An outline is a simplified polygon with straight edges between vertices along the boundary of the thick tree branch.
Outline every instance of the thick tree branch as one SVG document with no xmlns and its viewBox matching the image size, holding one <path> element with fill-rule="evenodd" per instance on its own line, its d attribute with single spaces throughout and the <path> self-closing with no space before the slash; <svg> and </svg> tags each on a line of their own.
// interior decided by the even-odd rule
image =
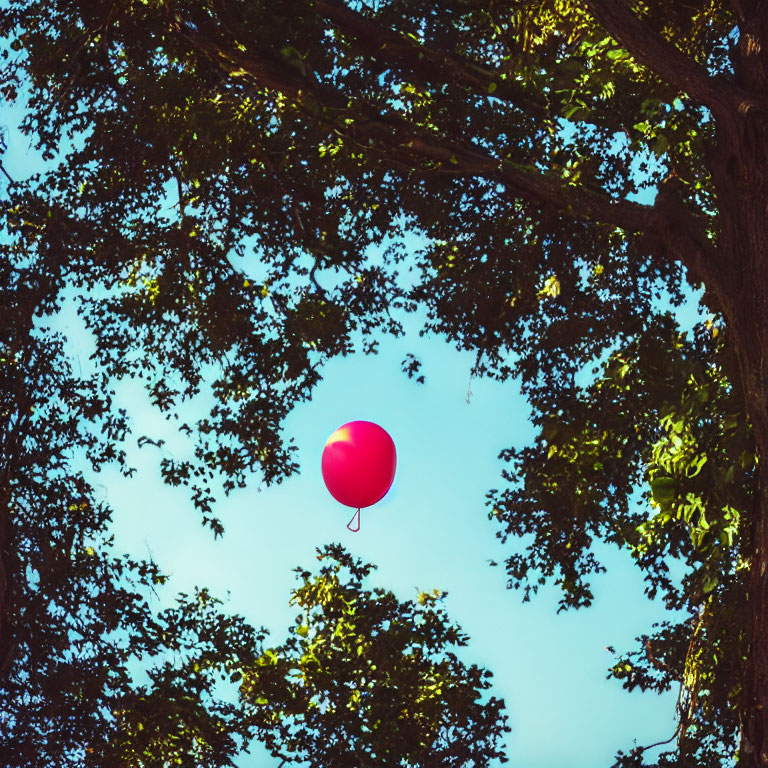
<svg viewBox="0 0 768 768">
<path fill-rule="evenodd" d="M 493 179 L 503 183 L 514 196 L 537 202 L 541 206 L 556 209 L 580 218 L 613 225 L 631 231 L 649 231 L 654 225 L 655 212 L 653 207 L 625 200 L 616 200 L 601 192 L 593 191 L 579 185 L 569 185 L 557 176 L 549 175 L 536 169 L 497 159 L 473 147 L 422 138 L 410 138 L 405 146 L 422 157 L 441 162 L 463 175 Z"/>
<path fill-rule="evenodd" d="M 743 114 L 750 109 L 767 110 L 764 101 L 741 91 L 723 76 L 710 76 L 706 69 L 678 50 L 661 35 L 652 29 L 630 9 L 625 0 L 585 0 L 586 5 L 600 24 L 643 65 L 667 82 L 710 110 L 717 117 L 731 117 L 735 110 Z"/>
<path fill-rule="evenodd" d="M 522 198 L 544 208 L 554 209 L 572 218 L 615 226 L 629 232 L 646 234 L 657 240 L 671 258 L 683 264 L 694 280 L 704 283 L 718 299 L 724 312 L 729 308 L 722 290 L 723 281 L 717 271 L 715 252 L 707 239 L 701 224 L 685 207 L 679 190 L 674 183 L 663 184 L 653 207 L 632 201 L 612 198 L 604 192 L 570 184 L 554 174 L 547 174 L 537 169 L 494 158 L 475 148 L 420 138 L 411 138 L 406 146 L 420 155 L 449 165 L 462 175 L 492 179 L 503 184 L 514 197 Z"/>
<path fill-rule="evenodd" d="M 453 82 L 493 96 L 525 111 L 536 118 L 544 118 L 549 114 L 544 99 L 538 99 L 515 81 L 504 78 L 502 74 L 484 68 L 462 57 L 434 50 L 411 39 L 405 35 L 382 26 L 370 20 L 360 13 L 351 9 L 340 0 L 314 0 L 313 4 L 319 15 L 328 20 L 345 35 L 355 40 L 368 55 L 398 69 L 402 69 L 429 82 L 445 82 L 448 78 Z"/>
<path fill-rule="evenodd" d="M 645 233 L 658 241 L 670 257 L 682 263 L 695 280 L 702 282 L 719 295 L 713 250 L 699 224 L 683 205 L 670 205 L 678 200 L 665 191 L 654 206 L 612 198 L 604 192 L 569 183 L 558 176 L 498 158 L 469 143 L 418 134 L 406 120 L 382 115 L 365 103 L 354 103 L 334 87 L 320 83 L 307 66 L 304 71 L 278 59 L 272 52 L 249 48 L 244 51 L 213 33 L 189 30 L 176 15 L 174 26 L 192 45 L 215 61 L 233 76 L 251 79 L 263 87 L 276 89 L 290 97 L 316 121 L 325 122 L 332 131 L 369 151 L 381 151 L 395 165 L 418 171 L 447 172 L 456 175 L 489 179 L 503 184 L 513 197 L 523 198 L 537 206 L 556 210 L 574 218 L 613 226 L 635 233 Z M 340 120 L 342 116 L 355 118 L 350 121 Z M 328 4 L 328 0 L 316 0 L 318 4 Z"/>
<path fill-rule="evenodd" d="M 504 73 L 488 70 L 463 57 L 433 50 L 401 33 L 375 23 L 340 0 L 309 0 L 312 6 L 318 14 L 358 45 L 366 55 L 412 77 L 431 83 L 455 83 L 507 103 L 524 111 L 537 119 L 544 119 L 550 114 L 545 98 L 538 98 L 515 81 L 507 78 Z M 252 49 L 252 37 L 237 18 L 226 0 L 214 0 L 214 8 L 223 27 L 233 40 Z M 187 29 L 184 35 L 191 39 L 195 35 Z"/>
<path fill-rule="evenodd" d="M 483 176 L 501 181 L 518 195 L 531 198 L 546 206 L 572 212 L 576 216 L 605 222 L 633 231 L 646 231 L 652 223 L 653 208 L 628 201 L 615 201 L 604 194 L 569 185 L 554 177 L 548 177 L 538 170 L 522 168 L 512 163 L 500 160 L 469 145 L 416 136 L 412 126 L 406 122 L 384 117 L 362 105 L 350 105 L 346 96 L 334 88 L 323 84 L 263 51 L 249 49 L 243 52 L 225 43 L 184 27 L 177 21 L 173 26 L 198 49 L 217 62 L 234 77 L 248 76 L 264 86 L 278 90 L 296 100 L 298 104 L 306 104 L 306 96 L 310 96 L 316 107 L 324 108 L 332 113 L 343 105 L 345 113 L 351 112 L 357 119 L 344 128 L 329 115 L 325 117 L 335 132 L 357 141 L 368 139 L 368 146 L 376 146 L 400 153 L 404 150 L 412 155 L 444 164 L 452 172 L 470 176 Z M 323 119 L 315 113 L 315 119 Z"/>
</svg>

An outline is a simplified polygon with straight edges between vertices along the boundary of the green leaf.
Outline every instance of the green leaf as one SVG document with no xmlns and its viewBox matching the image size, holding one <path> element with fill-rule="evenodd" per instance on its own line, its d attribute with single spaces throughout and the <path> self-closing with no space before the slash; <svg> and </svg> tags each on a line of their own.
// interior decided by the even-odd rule
<svg viewBox="0 0 768 768">
<path fill-rule="evenodd" d="M 665 505 L 671 502 L 675 497 L 675 490 L 676 484 L 674 478 L 665 476 L 656 476 L 650 482 L 651 490 L 653 498 L 659 505 Z"/>
<path fill-rule="evenodd" d="M 686 476 L 690 478 L 694 477 L 699 474 L 701 470 L 707 461 L 707 457 L 704 455 L 700 455 L 693 460 L 689 465 L 686 470 Z"/>
<path fill-rule="evenodd" d="M 659 135 L 651 144 L 651 148 L 654 153 L 657 157 L 662 157 L 668 151 L 669 147 L 669 139 L 664 135 Z"/>
<path fill-rule="evenodd" d="M 569 120 L 576 121 L 583 119 L 588 115 L 588 110 L 581 106 L 575 105 L 566 110 L 564 114 L 564 117 Z"/>
<path fill-rule="evenodd" d="M 558 446 L 553 444 L 549 446 L 547 453 L 547 458 L 549 459 L 553 457 L 558 451 Z"/>
</svg>

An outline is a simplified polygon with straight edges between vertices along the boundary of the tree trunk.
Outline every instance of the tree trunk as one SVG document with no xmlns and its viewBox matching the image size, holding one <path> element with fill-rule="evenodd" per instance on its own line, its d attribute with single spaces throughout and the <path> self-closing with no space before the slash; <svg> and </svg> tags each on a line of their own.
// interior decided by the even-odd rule
<svg viewBox="0 0 768 768">
<path fill-rule="evenodd" d="M 745 339 L 741 334 L 739 354 L 747 409 L 753 428 L 757 450 L 758 474 L 752 509 L 751 532 L 746 625 L 749 640 L 744 675 L 741 718 L 742 732 L 739 761 L 740 768 L 766 768 L 768 764 L 768 318 L 764 300 L 756 302 L 752 339 Z M 754 275 L 756 286 L 760 286 L 762 294 L 768 294 L 768 271 L 762 271 L 762 276 Z M 768 217 L 762 224 L 766 229 L 766 245 L 762 255 L 768 259 Z"/>
<path fill-rule="evenodd" d="M 743 683 L 741 722 L 742 731 L 738 765 L 742 768 L 763 768 L 768 765 L 768 505 L 766 499 L 764 478 L 767 473 L 762 468 L 758 503 L 756 509 L 752 558 L 750 569 L 748 599 L 749 621 L 749 643 Z"/>
<path fill-rule="evenodd" d="M 768 125 L 747 114 L 735 118 L 730 126 L 718 126 L 720 148 L 718 161 L 711 166 L 720 204 L 721 228 L 719 248 L 723 280 L 730 305 L 725 312 L 738 359 L 746 411 L 753 430 L 757 453 L 757 479 L 752 507 L 748 548 L 743 554 L 750 558 L 745 626 L 747 644 L 742 685 L 739 768 L 768 768 Z"/>
<path fill-rule="evenodd" d="M 717 147 L 710 163 L 720 213 L 719 268 L 722 283 L 719 287 L 727 296 L 729 306 L 723 308 L 737 355 L 746 412 L 753 431 L 757 451 L 756 485 L 750 520 L 745 521 L 750 533 L 744 554 L 750 561 L 747 588 L 747 613 L 744 624 L 746 646 L 740 707 L 741 738 L 738 763 L 739 768 L 768 768 L 768 123 L 764 112 L 737 101 L 731 115 L 721 114 L 717 120 Z M 768 91 L 768 8 L 763 2 L 746 1 L 731 4 L 738 21 L 739 37 L 732 58 L 734 68 L 733 81 L 741 93 L 755 94 L 763 98 Z"/>
<path fill-rule="evenodd" d="M 768 410 L 766 406 L 768 387 L 766 364 L 768 357 L 768 323 L 764 323 L 761 337 L 754 349 L 742 354 L 742 376 L 746 376 L 744 387 L 750 419 L 753 426 L 758 455 L 757 480 L 752 510 L 750 552 L 750 568 L 748 582 L 746 629 L 748 633 L 748 644 L 743 683 L 741 721 L 742 732 L 739 759 L 740 768 L 766 768 L 768 764 Z M 768 288 L 768 280 L 762 278 L 763 287 Z"/>
<path fill-rule="evenodd" d="M 747 554 L 750 558 L 745 629 L 748 634 L 747 656 L 744 671 L 741 720 L 742 732 L 739 761 L 740 768 L 768 768 L 768 215 L 758 216 L 757 206 L 749 206 L 747 215 L 739 218 L 751 218 L 751 225 L 744 220 L 741 225 L 751 241 L 748 256 L 742 272 L 743 282 L 740 316 L 735 333 L 746 408 L 753 431 L 757 454 L 757 478 L 752 506 L 751 535 Z M 767 211 L 768 199 L 764 199 L 760 208 Z"/>
</svg>

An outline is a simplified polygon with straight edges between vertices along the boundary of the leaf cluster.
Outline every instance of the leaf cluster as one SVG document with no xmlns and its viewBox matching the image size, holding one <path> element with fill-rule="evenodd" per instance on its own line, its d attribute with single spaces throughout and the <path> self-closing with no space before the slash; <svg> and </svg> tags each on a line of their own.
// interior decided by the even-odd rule
<svg viewBox="0 0 768 768">
<path fill-rule="evenodd" d="M 420 593 L 418 599 L 402 602 L 386 589 L 366 587 L 365 582 L 374 567 L 351 556 L 339 545 L 329 545 L 317 551 L 322 565 L 317 573 L 296 569 L 302 585 L 293 591 L 291 603 L 301 610 L 285 644 L 267 649 L 243 674 L 241 693 L 252 709 L 251 723 L 272 754 L 286 762 L 321 768 L 325 766 L 486 766 L 506 759 L 501 741 L 508 730 L 503 701 L 488 695 L 491 673 L 462 661 L 457 653 L 469 639 L 449 620 L 441 604 L 444 592 Z"/>
</svg>

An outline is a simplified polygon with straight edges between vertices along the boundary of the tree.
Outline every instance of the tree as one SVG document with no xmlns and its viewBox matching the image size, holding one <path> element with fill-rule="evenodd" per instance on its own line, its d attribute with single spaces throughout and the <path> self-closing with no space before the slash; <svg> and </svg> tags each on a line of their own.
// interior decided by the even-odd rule
<svg viewBox="0 0 768 768">
<path fill-rule="evenodd" d="M 179 403 L 199 390 L 202 372 L 216 370 L 217 407 L 192 429 L 199 441 L 195 461 L 164 461 L 167 482 L 189 485 L 206 522 L 217 531 L 209 479 L 222 471 L 230 489 L 256 469 L 275 482 L 297 470 L 280 424 L 292 405 L 310 396 L 324 359 L 349 352 L 359 335 L 371 351 L 378 331 L 400 332 L 397 310 L 426 306 L 428 328 L 477 353 L 477 373 L 521 380 L 540 434 L 529 448 L 506 452 L 508 486 L 488 498 L 502 538 L 526 536 L 526 547 L 506 561 L 511 584 L 531 592 L 551 578 L 563 588 L 563 609 L 590 604 L 589 575 L 602 568 L 591 546 L 600 539 L 626 547 L 646 576 L 649 595 L 661 594 L 674 614 L 617 663 L 612 673 L 629 687 L 658 690 L 681 686 L 676 741 L 658 764 L 723 765 L 737 752 L 740 767 L 768 765 L 768 493 L 765 474 L 768 434 L 766 278 L 768 6 L 761 0 L 703 0 L 671 6 L 658 0 L 430 0 L 337 0 L 92 2 L 13 0 L 1 24 L 6 41 L 3 93 L 29 88 L 26 130 L 54 166 L 43 176 L 12 185 L 3 213 L 14 259 L 32 265 L 29 297 L 79 290 L 82 311 L 99 339 L 98 362 L 108 376 L 142 375 L 158 406 L 172 418 Z M 664 306 L 683 301 L 687 285 L 699 290 L 709 318 L 686 336 Z M 420 232 L 428 244 L 416 255 L 403 253 L 402 233 Z M 688 567 L 681 584 L 669 575 L 673 558 Z M 643 749 L 619 757 L 624 765 L 641 764 Z"/>
<path fill-rule="evenodd" d="M 453 649 L 466 645 L 468 638 L 449 619 L 440 605 L 444 592 L 420 593 L 417 600 L 402 602 L 386 589 L 366 589 L 364 583 L 374 567 L 350 556 L 339 544 L 318 550 L 318 560 L 324 563 L 317 575 L 297 568 L 302 585 L 293 592 L 291 602 L 301 611 L 285 644 L 268 650 L 244 671 L 241 693 L 252 706 L 251 723 L 274 757 L 313 768 L 381 766 L 487 766 L 496 760 L 507 761 L 499 741 L 507 730 L 502 701 L 493 697 L 481 700 L 492 673 L 464 664 Z"/>
<path fill-rule="evenodd" d="M 5 768 L 79 768 L 94 766 L 160 766 L 169 764 L 211 768 L 228 767 L 250 739 L 242 708 L 228 700 L 218 678 L 237 664 L 258 655 L 260 636 L 239 617 L 222 614 L 217 600 L 204 590 L 179 597 L 173 605 L 159 611 L 153 601 L 166 578 L 155 564 L 117 555 L 112 545 L 109 507 L 96 499 L 93 489 L 73 467 L 73 455 L 82 452 L 97 470 L 112 461 L 130 473 L 119 443 L 127 429 L 127 414 L 112 407 L 113 394 L 101 373 L 77 377 L 65 356 L 63 340 L 44 326 L 32 327 L 32 309 L 44 307 L 53 296 L 35 292 L 31 269 L 14 267 L 13 251 L 5 248 L 0 273 L 0 295 L 6 319 L 0 331 L 0 423 L 2 427 L 0 533 L 3 554 L 0 581 L 3 604 L 0 660 L 0 754 Z"/>
<path fill-rule="evenodd" d="M 104 373 L 77 377 L 66 358 L 63 339 L 47 327 L 33 323 L 32 310 L 47 306 L 52 297 L 39 291 L 30 301 L 31 268 L 12 268 L 14 250 L 8 247 L 0 276 L 0 294 L 8 319 L 0 338 L 0 416 L 2 427 L 2 555 L 0 575 L 4 605 L 0 670 L 0 752 L 3 768 L 163 768 L 171 764 L 196 768 L 225 768 L 260 734 L 276 753 L 295 750 L 281 720 L 269 720 L 298 704 L 291 686 L 269 688 L 269 707 L 237 693 L 236 683 L 246 675 L 243 691 L 259 691 L 267 677 L 254 674 L 275 652 L 262 646 L 267 634 L 222 611 L 221 602 L 204 589 L 179 595 L 171 606 L 160 610 L 153 604 L 167 579 L 154 563 L 115 556 L 110 531 L 111 511 L 73 466 L 75 453 L 83 453 L 96 471 L 113 462 L 129 477 L 133 472 L 119 446 L 128 430 L 128 415 L 114 406 Z M 354 687 L 370 670 L 385 644 L 403 651 L 403 658 L 381 660 L 376 686 L 368 678 L 366 694 L 397 709 L 400 738 L 393 738 L 387 723 L 378 730 L 386 740 L 359 738 L 354 744 L 362 762 L 375 745 L 379 757 L 392 745 L 417 766 L 439 753 L 449 766 L 485 765 L 492 757 L 504 757 L 496 742 L 506 730 L 502 701 L 476 702 L 489 685 L 490 673 L 465 665 L 447 648 L 466 645 L 466 638 L 438 606 L 441 594 L 421 594 L 420 605 L 398 603 L 390 592 L 362 592 L 362 580 L 374 567 L 357 562 L 339 547 L 328 547 L 319 555 L 336 563 L 294 595 L 312 622 L 313 653 L 318 651 L 338 603 L 355 595 L 361 607 L 334 627 L 357 630 L 357 641 L 368 636 L 377 652 L 345 658 L 350 645 L 331 641 L 323 669 L 324 678 Z M 339 719 L 324 708 L 319 724 L 325 736 L 341 732 Z M 278 650 L 287 653 L 297 647 L 293 636 Z M 349 570 L 348 582 L 340 586 L 338 576 L 343 567 Z M 319 592 L 333 597 L 328 603 L 316 602 Z"/>
</svg>

